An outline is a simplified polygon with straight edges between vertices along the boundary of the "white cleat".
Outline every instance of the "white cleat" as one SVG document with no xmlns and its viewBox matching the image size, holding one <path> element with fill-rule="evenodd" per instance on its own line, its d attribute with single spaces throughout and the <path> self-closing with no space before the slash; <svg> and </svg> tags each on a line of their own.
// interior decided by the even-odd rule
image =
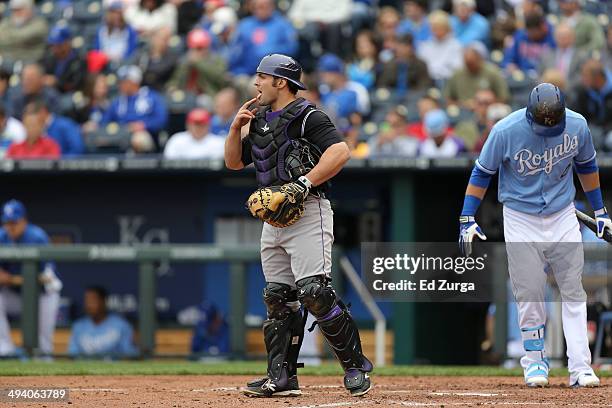
<svg viewBox="0 0 612 408">
<path fill-rule="evenodd" d="M 593 373 L 580 374 L 577 381 L 571 386 L 577 388 L 583 387 L 581 388 L 591 388 L 598 387 L 601 385 L 598 377 Z"/>
<path fill-rule="evenodd" d="M 544 387 L 548 386 L 549 382 L 547 377 L 545 376 L 534 376 L 527 379 L 525 381 L 527 386 L 530 387 Z"/>
<path fill-rule="evenodd" d="M 548 372 L 549 370 L 547 362 L 543 361 L 533 363 L 525 369 L 525 382 L 528 387 L 544 387 L 549 384 L 548 377 Z"/>
</svg>

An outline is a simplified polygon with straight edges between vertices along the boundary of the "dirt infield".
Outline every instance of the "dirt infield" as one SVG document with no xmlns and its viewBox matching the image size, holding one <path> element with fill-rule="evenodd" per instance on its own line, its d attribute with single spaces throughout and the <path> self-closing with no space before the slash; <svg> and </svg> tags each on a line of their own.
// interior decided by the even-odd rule
<svg viewBox="0 0 612 408">
<path fill-rule="evenodd" d="M 510 377 L 374 377 L 375 387 L 365 398 L 350 398 L 342 387 L 340 377 L 304 376 L 299 379 L 303 392 L 302 397 L 259 399 L 249 398 L 241 395 L 237 389 L 252 377 L 241 376 L 76 376 L 0 377 L 0 388 L 19 387 L 64 387 L 70 389 L 70 401 L 61 403 L 0 403 L 2 407 L 117 407 L 170 407 L 174 408 L 193 407 L 282 407 L 286 408 L 375 407 L 428 406 L 439 407 L 488 406 L 503 407 L 516 406 L 539 407 L 571 406 L 592 407 L 612 407 L 612 381 L 609 377 L 602 380 L 603 387 L 595 389 L 570 389 L 565 384 L 566 378 L 553 378 L 551 386 L 545 389 L 528 389 L 523 386 L 520 378 Z"/>
</svg>

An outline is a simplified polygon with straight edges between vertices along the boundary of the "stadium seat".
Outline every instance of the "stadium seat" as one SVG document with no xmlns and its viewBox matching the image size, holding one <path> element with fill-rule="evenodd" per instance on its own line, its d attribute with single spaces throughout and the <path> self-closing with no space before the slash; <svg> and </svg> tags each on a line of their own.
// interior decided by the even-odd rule
<svg viewBox="0 0 612 408">
<path fill-rule="evenodd" d="M 608 5 L 606 1 L 594 0 L 584 0 L 583 11 L 595 15 L 608 14 Z"/>
<path fill-rule="evenodd" d="M 48 22 L 52 25 L 63 19 L 70 20 L 72 16 L 72 6 L 66 6 L 66 3 L 56 3 L 52 1 L 46 1 L 40 5 L 39 9 L 39 13 L 46 18 Z"/>
<path fill-rule="evenodd" d="M 98 24 L 99 24 L 102 18 L 103 13 L 103 9 L 102 4 L 98 1 L 88 3 L 84 2 L 78 2 L 74 3 L 73 10 L 73 18 L 75 21 L 83 24 L 92 22 Z"/>
<path fill-rule="evenodd" d="M 180 90 L 174 90 L 167 93 L 166 100 L 169 112 L 174 113 L 186 113 L 196 107 L 197 103 L 197 97 L 194 93 L 187 92 Z"/>
<path fill-rule="evenodd" d="M 95 131 L 85 134 L 85 141 L 88 153 L 123 153 L 127 151 L 130 145 L 130 140 L 131 138 L 129 130 L 125 127 L 113 122 L 104 127 L 102 127 Z"/>
</svg>

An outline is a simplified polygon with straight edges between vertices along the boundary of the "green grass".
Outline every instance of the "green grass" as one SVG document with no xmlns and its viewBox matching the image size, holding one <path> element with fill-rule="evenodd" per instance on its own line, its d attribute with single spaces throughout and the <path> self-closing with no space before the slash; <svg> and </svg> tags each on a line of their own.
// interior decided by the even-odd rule
<svg viewBox="0 0 612 408">
<path fill-rule="evenodd" d="M 64 361 L 60 360 L 52 362 L 0 360 L 0 376 L 38 376 L 61 375 L 251 375 L 256 376 L 265 373 L 265 364 L 261 362 L 239 362 L 205 363 L 181 361 L 114 362 L 96 361 Z M 393 376 L 519 376 L 523 374 L 520 369 L 506 369 L 497 367 L 479 366 L 390 366 L 377 368 L 374 375 Z M 318 367 L 307 367 L 298 371 L 304 375 L 341 375 L 341 370 L 337 364 L 325 364 Z M 566 376 L 568 372 L 564 369 L 553 369 L 551 376 Z M 605 377 L 612 377 L 612 371 L 600 373 Z"/>
</svg>

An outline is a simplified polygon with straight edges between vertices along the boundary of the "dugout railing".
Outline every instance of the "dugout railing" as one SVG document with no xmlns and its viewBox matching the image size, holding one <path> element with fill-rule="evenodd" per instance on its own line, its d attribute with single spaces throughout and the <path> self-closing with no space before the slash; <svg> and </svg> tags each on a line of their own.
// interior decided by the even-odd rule
<svg viewBox="0 0 612 408">
<path fill-rule="evenodd" d="M 201 245 L 175 244 L 173 245 L 146 245 L 136 246 L 114 245 L 65 245 L 43 246 L 20 246 L 0 247 L 0 260 L 8 262 L 20 262 L 23 279 L 21 294 L 22 309 L 21 316 L 21 325 L 24 351 L 30 356 L 36 355 L 38 343 L 38 296 L 39 290 L 38 275 L 39 269 L 37 264 L 42 261 L 67 262 L 111 262 L 138 263 L 138 315 L 139 347 L 141 357 L 153 357 L 155 348 L 155 333 L 157 325 L 155 300 L 157 291 L 157 278 L 154 265 L 156 261 L 201 263 L 220 261 L 229 262 L 230 277 L 229 284 L 232 289 L 230 295 L 229 327 L 232 357 L 244 358 L 246 354 L 246 326 L 245 321 L 246 307 L 247 263 L 260 261 L 259 246 L 226 247 L 214 245 Z M 375 323 L 375 361 L 378 366 L 385 365 L 385 351 L 386 319 L 361 280 L 346 257 L 342 256 L 340 248 L 335 248 L 333 253 L 335 259 L 334 274 L 340 268 L 355 288 L 371 315 Z"/>
<path fill-rule="evenodd" d="M 225 261 L 230 263 L 229 281 L 231 286 L 229 322 L 232 356 L 243 357 L 245 353 L 246 328 L 244 318 L 246 307 L 246 271 L 248 263 L 258 261 L 260 257 L 259 246 L 226 247 L 214 245 L 199 245 L 175 244 L 173 245 L 148 245 L 134 246 L 112 245 L 64 245 L 42 246 L 20 246 L 0 247 L 0 260 L 10 262 L 19 262 L 22 266 L 23 285 L 21 289 L 22 303 L 21 324 L 24 350 L 29 355 L 35 355 L 38 343 L 38 300 L 39 285 L 37 281 L 39 270 L 37 263 L 43 260 L 59 262 L 110 262 L 135 263 L 139 264 L 138 279 L 138 316 L 139 348 L 143 357 L 150 357 L 154 355 L 155 343 L 155 333 L 157 325 L 155 304 L 157 279 L 154 264 L 159 261 L 200 263 L 220 261 Z"/>
</svg>

